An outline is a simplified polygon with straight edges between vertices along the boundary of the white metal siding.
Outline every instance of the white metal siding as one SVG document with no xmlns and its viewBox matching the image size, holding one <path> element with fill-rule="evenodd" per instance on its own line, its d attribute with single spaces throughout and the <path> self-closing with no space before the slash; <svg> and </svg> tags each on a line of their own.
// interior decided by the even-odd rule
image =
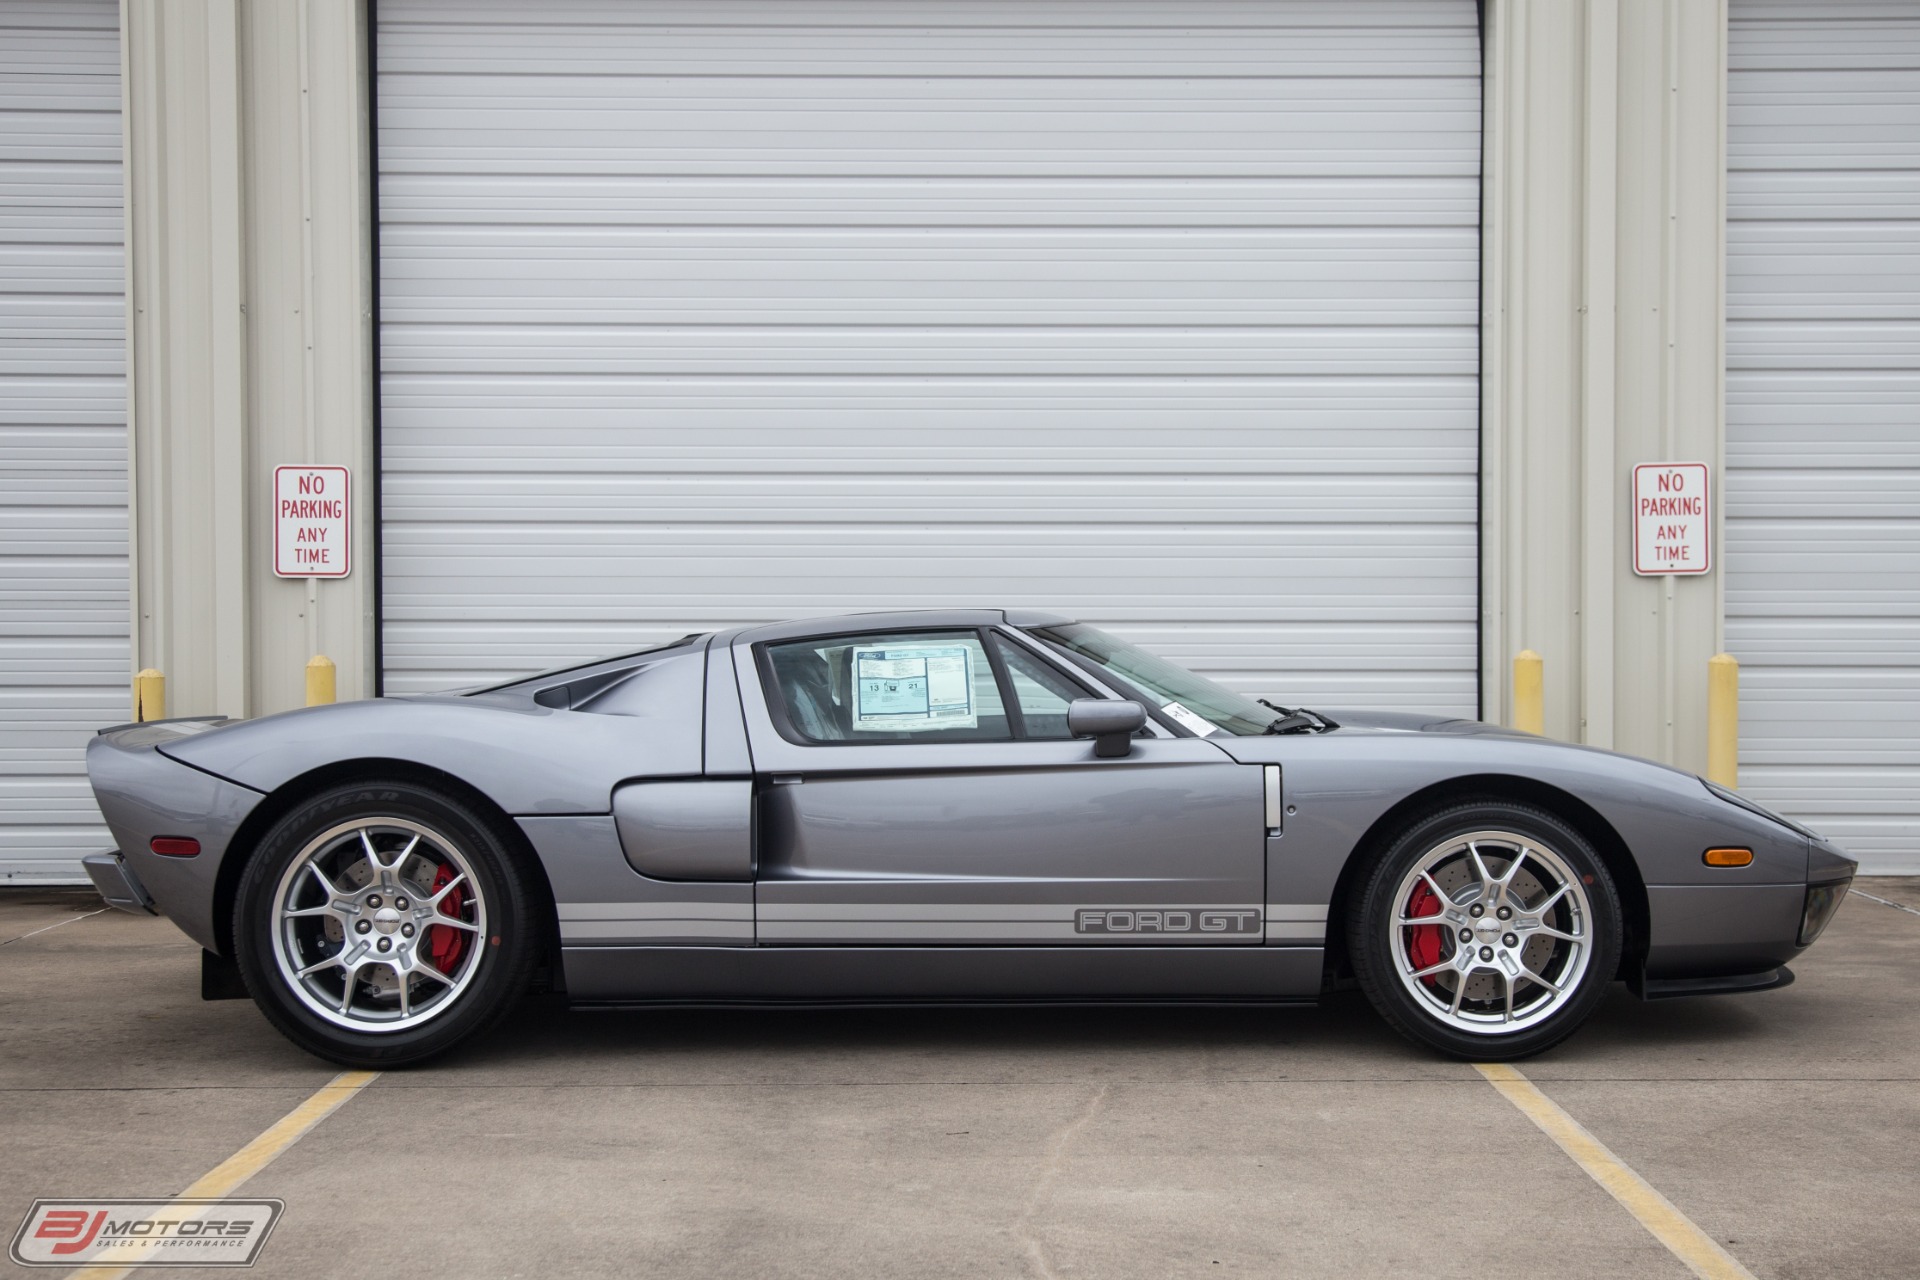
<svg viewBox="0 0 1920 1280">
<path fill-rule="evenodd" d="M 79 878 L 78 855 L 110 844 L 87 786 L 81 754 L 93 729 L 127 719 L 129 646 L 121 153 L 118 10 L 114 0 L 0 1 L 0 880 Z"/>
<path fill-rule="evenodd" d="M 1743 661 L 1741 767 L 1743 788 L 1845 844 L 1872 871 L 1920 871 L 1920 3 L 1734 2 L 1730 34 L 1726 601 L 1728 648 Z"/>
<path fill-rule="evenodd" d="M 383 0 L 377 9 L 386 679 L 396 693 L 471 681 L 726 623 L 846 610 L 986 603 L 1050 607 L 1105 624 L 1258 693 L 1325 706 L 1359 703 L 1472 713 L 1476 707 L 1479 43 L 1472 0 L 1026 0 L 711 2 Z"/>
</svg>

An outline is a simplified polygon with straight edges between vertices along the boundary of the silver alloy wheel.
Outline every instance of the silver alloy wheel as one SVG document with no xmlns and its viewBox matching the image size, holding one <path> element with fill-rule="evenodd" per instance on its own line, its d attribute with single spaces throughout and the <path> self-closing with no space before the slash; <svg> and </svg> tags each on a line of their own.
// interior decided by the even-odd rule
<svg viewBox="0 0 1920 1280">
<path fill-rule="evenodd" d="M 364 1032 L 393 1032 L 413 1028 L 449 1009 L 473 980 L 485 951 L 487 907 L 471 863 L 449 839 L 415 821 L 394 817 L 359 818 L 325 831 L 302 847 L 280 879 L 273 897 L 275 960 L 291 991 L 313 1012 L 333 1024 Z"/>
<path fill-rule="evenodd" d="M 1561 855 L 1539 840 L 1512 832 L 1491 830 L 1450 837 L 1417 859 L 1395 889 L 1388 944 L 1399 980 L 1428 1014 L 1457 1030 L 1483 1035 L 1508 1034 L 1543 1022 L 1573 997 L 1588 969 L 1592 951 L 1592 905 L 1580 877 Z"/>
</svg>

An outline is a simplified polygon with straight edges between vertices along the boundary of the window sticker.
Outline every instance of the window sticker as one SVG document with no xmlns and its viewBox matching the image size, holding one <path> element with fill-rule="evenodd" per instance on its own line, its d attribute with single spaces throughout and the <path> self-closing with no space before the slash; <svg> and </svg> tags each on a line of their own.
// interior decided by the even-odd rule
<svg viewBox="0 0 1920 1280">
<path fill-rule="evenodd" d="M 852 728 L 863 731 L 913 731 L 977 727 L 971 647 L 963 646 L 879 646 L 855 646 L 852 657 L 856 698 Z"/>
<path fill-rule="evenodd" d="M 1177 701 L 1173 701 L 1166 704 L 1161 708 L 1164 713 L 1182 727 L 1202 737 L 1208 736 L 1219 731 L 1218 727 Z"/>
</svg>

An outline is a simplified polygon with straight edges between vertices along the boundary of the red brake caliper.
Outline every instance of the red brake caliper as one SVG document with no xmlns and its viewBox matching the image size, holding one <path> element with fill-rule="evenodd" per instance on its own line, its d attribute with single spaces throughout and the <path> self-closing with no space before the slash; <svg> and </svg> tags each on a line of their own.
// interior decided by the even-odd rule
<svg viewBox="0 0 1920 1280">
<path fill-rule="evenodd" d="M 433 964 L 444 973 L 451 974 L 465 948 L 467 935 L 465 931 L 442 925 L 433 925 L 427 931 L 428 951 Z M 441 902 L 440 909 L 443 914 L 458 917 L 464 902 L 464 891 L 455 887 Z M 443 863 L 436 872 L 431 891 L 437 893 L 456 878 L 453 869 Z"/>
<path fill-rule="evenodd" d="M 1416 970 L 1426 968 L 1441 961 L 1444 935 L 1442 926 L 1436 924 L 1409 928 L 1407 946 L 1409 959 Z M 1437 917 L 1442 913 L 1441 898 L 1424 881 L 1417 886 L 1407 905 L 1407 918 L 1420 919 L 1431 915 Z M 1431 987 L 1436 983 L 1438 975 L 1429 975 L 1421 980 Z"/>
</svg>

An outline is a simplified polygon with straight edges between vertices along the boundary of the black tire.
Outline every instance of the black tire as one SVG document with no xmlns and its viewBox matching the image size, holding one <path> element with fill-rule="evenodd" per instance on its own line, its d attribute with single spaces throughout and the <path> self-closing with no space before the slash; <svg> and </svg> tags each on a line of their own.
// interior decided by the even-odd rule
<svg viewBox="0 0 1920 1280">
<path fill-rule="evenodd" d="M 525 871 L 492 824 L 468 805 L 426 787 L 404 781 L 340 785 L 304 801 L 273 826 L 244 870 L 237 890 L 233 929 L 235 958 L 250 995 L 269 1021 L 290 1040 L 314 1055 L 350 1068 L 385 1069 L 420 1062 L 445 1052 L 496 1024 L 528 988 L 544 930 L 536 916 L 540 899 L 530 889 Z M 445 1003 L 418 1025 L 360 1031 L 328 1020 L 310 1008 L 276 955 L 276 932 L 281 926 L 274 898 L 283 878 L 312 842 L 345 824 L 368 819 L 395 819 L 424 828 L 464 859 L 485 908 L 485 935 L 471 935 L 470 975 Z"/>
<path fill-rule="evenodd" d="M 1537 1054 L 1569 1037 L 1595 1011 L 1616 973 L 1623 942 L 1619 895 L 1603 860 L 1581 835 L 1557 816 L 1534 806 L 1487 800 L 1462 802 L 1415 820 L 1380 853 L 1349 902 L 1344 924 L 1348 949 L 1359 985 L 1385 1021 L 1413 1041 L 1461 1060 L 1509 1061 Z M 1580 929 L 1590 950 L 1563 995 L 1520 979 L 1522 994 L 1544 1001 L 1530 1016 L 1538 1020 L 1517 1030 L 1504 1030 L 1489 1021 L 1484 1030 L 1462 1028 L 1460 1015 L 1437 1007 L 1470 979 L 1450 972 L 1416 982 L 1415 968 L 1433 955 L 1417 956 L 1404 929 L 1400 898 L 1415 869 L 1464 836 L 1487 832 L 1510 832 L 1556 857 L 1573 873 L 1585 895 Z M 1486 986 L 1467 989 L 1496 992 L 1505 1001 L 1508 979 L 1492 964 L 1474 970 Z M 1428 934 L 1429 942 L 1455 956 L 1456 931 L 1450 928 Z M 1574 970 L 1572 945 L 1542 935 L 1548 955 L 1567 947 L 1564 973 Z M 1429 893 L 1427 907 L 1407 912 L 1416 920 L 1439 908 L 1438 895 Z M 1482 890 L 1463 884 L 1462 914 Z M 1499 846 L 1494 845 L 1484 861 L 1491 867 L 1501 867 Z M 1523 875 L 1549 869 L 1544 861 L 1523 863 Z M 1429 1000 L 1415 994 L 1422 983 L 1435 994 Z M 1455 922 L 1469 928 L 1490 915 Z M 1523 952 L 1496 951 L 1497 962 Z M 1500 1015 L 1497 1008 L 1476 1015 L 1490 1020 Z M 1395 945 L 1406 948 L 1405 962 L 1392 950 Z M 1463 948 L 1480 954 L 1477 943 Z"/>
</svg>

